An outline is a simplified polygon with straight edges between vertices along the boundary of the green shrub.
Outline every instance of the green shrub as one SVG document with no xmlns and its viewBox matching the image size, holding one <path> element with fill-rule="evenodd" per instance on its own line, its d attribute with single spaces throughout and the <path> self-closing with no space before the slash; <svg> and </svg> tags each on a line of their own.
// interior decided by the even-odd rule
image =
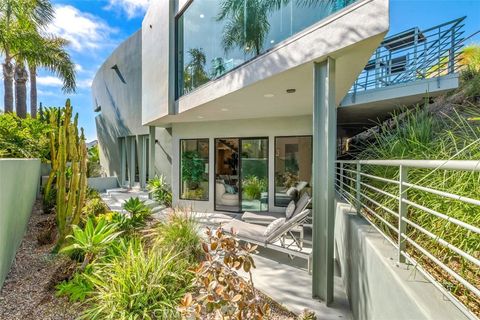
<svg viewBox="0 0 480 320">
<path fill-rule="evenodd" d="M 11 112 L 5 114 L 0 114 L 0 157 L 15 158 L 39 158 L 44 162 L 49 159 L 49 144 L 48 133 L 51 129 L 49 125 L 29 116 L 23 120 Z"/>
<path fill-rule="evenodd" d="M 101 199 L 100 193 L 96 190 L 92 188 L 88 187 L 87 188 L 86 195 L 86 199 L 90 200 L 95 199 Z"/>
<path fill-rule="evenodd" d="M 67 296 L 70 302 L 79 302 L 83 301 L 93 292 L 94 288 L 93 282 L 89 279 L 88 275 L 91 275 L 93 269 L 93 265 L 89 265 L 83 272 L 78 272 L 73 275 L 72 279 L 62 282 L 56 286 L 57 293 L 56 291 L 57 296 Z"/>
<path fill-rule="evenodd" d="M 83 206 L 82 212 L 85 216 L 90 217 L 95 217 L 106 213 L 109 211 L 109 207 L 104 203 L 102 199 L 98 198 L 92 198 L 94 199 L 87 200 L 84 207 Z"/>
<path fill-rule="evenodd" d="M 171 207 L 172 203 L 172 194 L 171 189 L 169 185 L 166 181 L 165 176 L 161 175 L 162 176 L 156 176 L 155 178 L 148 181 L 147 188 L 152 195 L 154 200 L 167 207 Z"/>
<path fill-rule="evenodd" d="M 244 179 L 242 187 L 242 191 L 246 199 L 251 200 L 259 200 L 261 197 L 261 193 L 267 191 L 267 183 L 265 179 L 261 179 L 256 176 L 249 176 Z"/>
<path fill-rule="evenodd" d="M 181 299 L 190 288 L 193 275 L 187 270 L 189 266 L 188 262 L 169 251 L 145 249 L 138 240 L 130 243 L 126 253 L 115 258 L 110 262 L 95 270 L 91 276 L 95 289 L 88 301 L 88 307 L 82 318 L 89 319 L 113 319 L 117 320 L 130 319 L 179 319 L 176 308 Z"/>
<path fill-rule="evenodd" d="M 162 248 L 172 248 L 176 252 L 185 256 L 188 260 L 193 262 L 198 261 L 202 254 L 201 245 L 201 237 L 199 234 L 199 226 L 195 219 L 188 213 L 177 210 L 169 216 L 167 220 L 160 222 L 154 229 L 153 235 L 155 236 L 155 241 L 158 246 Z"/>
</svg>

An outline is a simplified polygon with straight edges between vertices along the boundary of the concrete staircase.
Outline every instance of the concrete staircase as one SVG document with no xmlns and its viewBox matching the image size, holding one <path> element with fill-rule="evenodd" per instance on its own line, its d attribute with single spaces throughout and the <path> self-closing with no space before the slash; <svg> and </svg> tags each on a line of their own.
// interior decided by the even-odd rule
<svg viewBox="0 0 480 320">
<path fill-rule="evenodd" d="M 136 187 L 129 189 L 125 188 L 121 188 L 107 189 L 106 192 L 101 194 L 102 199 L 108 206 L 110 210 L 122 213 L 126 213 L 123 207 L 124 202 L 132 198 L 138 197 L 140 200 L 144 201 L 147 206 L 152 209 L 152 213 L 154 217 L 159 218 L 164 215 L 165 206 L 161 205 L 155 201 L 151 199 L 149 199 L 148 192 Z"/>
</svg>

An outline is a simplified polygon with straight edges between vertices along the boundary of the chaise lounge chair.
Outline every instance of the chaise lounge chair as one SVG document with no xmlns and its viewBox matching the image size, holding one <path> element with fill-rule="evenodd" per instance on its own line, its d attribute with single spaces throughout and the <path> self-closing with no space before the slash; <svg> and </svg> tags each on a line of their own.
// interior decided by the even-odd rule
<svg viewBox="0 0 480 320">
<path fill-rule="evenodd" d="M 286 212 L 245 212 L 242 216 L 242 220 L 245 222 L 254 224 L 267 225 L 279 218 L 286 217 Z M 304 192 L 295 205 L 295 209 L 293 213 L 293 216 L 305 210 L 310 203 L 311 202 L 311 198 L 308 193 Z"/>
<path fill-rule="evenodd" d="M 302 237 L 295 236 L 294 232 L 303 224 L 310 214 L 310 210 L 306 209 L 294 215 L 289 219 L 281 218 L 274 221 L 268 226 L 253 224 L 238 220 L 234 220 L 222 226 L 222 229 L 229 233 L 235 232 L 235 236 L 240 240 L 258 245 L 270 249 L 288 254 L 290 258 L 297 257 L 307 259 L 308 272 L 310 272 L 311 253 L 304 250 Z M 290 238 L 292 242 L 286 242 Z"/>
</svg>

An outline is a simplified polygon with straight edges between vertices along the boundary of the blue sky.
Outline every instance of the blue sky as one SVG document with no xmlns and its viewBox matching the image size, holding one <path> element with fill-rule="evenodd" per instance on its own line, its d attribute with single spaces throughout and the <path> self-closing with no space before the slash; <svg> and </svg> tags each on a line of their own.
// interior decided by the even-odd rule
<svg viewBox="0 0 480 320">
<path fill-rule="evenodd" d="M 84 127 L 88 141 L 96 138 L 95 122 L 90 89 L 90 85 L 97 69 L 119 43 L 141 27 L 141 21 L 150 0 L 53 0 L 57 13 L 55 20 L 49 30 L 68 39 L 71 43 L 68 49 L 77 66 L 77 93 L 66 96 L 62 94 L 60 81 L 48 73 L 40 71 L 38 80 L 39 86 L 39 100 L 46 106 L 59 106 L 63 105 L 67 97 L 71 98 L 75 111 L 79 113 L 79 120 L 80 126 Z M 391 0 L 391 28 L 390 33 L 396 33 L 412 27 L 417 26 L 423 29 L 463 16 L 467 16 L 465 31 L 467 36 L 480 30 L 480 0 Z M 0 86 L 0 109 L 3 109 L 3 86 Z M 480 43 L 480 33 L 468 42 Z M 169 0 L 151 0 L 155 1 L 171 1 Z"/>
</svg>

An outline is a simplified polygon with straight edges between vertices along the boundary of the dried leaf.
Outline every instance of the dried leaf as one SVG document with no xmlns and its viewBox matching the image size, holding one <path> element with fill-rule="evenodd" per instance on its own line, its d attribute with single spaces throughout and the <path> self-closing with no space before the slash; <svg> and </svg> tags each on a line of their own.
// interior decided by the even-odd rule
<svg viewBox="0 0 480 320">
<path fill-rule="evenodd" d="M 235 295 L 232 299 L 232 302 L 236 303 L 237 302 L 241 300 L 242 299 L 242 295 L 240 294 Z"/>
</svg>

